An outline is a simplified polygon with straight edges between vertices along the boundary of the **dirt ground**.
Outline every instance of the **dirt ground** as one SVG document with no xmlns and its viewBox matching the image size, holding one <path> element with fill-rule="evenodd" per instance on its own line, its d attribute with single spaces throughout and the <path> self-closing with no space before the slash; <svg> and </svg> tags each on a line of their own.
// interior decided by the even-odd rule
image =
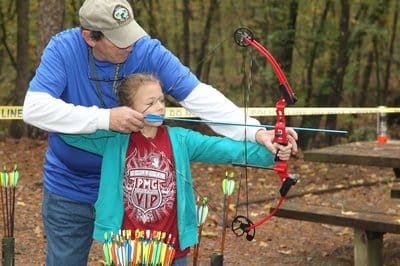
<svg viewBox="0 0 400 266">
<path fill-rule="evenodd" d="M 250 242 L 242 237 L 236 237 L 228 227 L 224 251 L 224 265 L 353 265 L 353 229 L 273 217 L 270 221 L 256 228 L 256 238 Z M 290 190 L 288 201 L 303 201 L 316 204 L 339 206 L 349 211 L 355 203 L 371 210 L 384 209 L 391 214 L 400 215 L 400 200 L 390 199 L 390 189 L 395 179 L 392 169 L 303 162 L 301 151 L 298 156 L 290 161 L 290 171 L 299 174 L 300 182 Z M 247 194 L 246 190 L 246 176 L 244 170 L 227 165 L 219 166 L 200 164 L 193 164 L 193 172 L 196 194 L 208 197 L 210 211 L 203 229 L 199 254 L 200 265 L 210 265 L 210 254 L 220 251 L 223 198 L 221 183 L 226 171 L 234 171 L 237 182 L 241 179 L 240 198 L 238 185 L 233 194 L 228 216 L 248 215 L 253 222 L 267 215 L 270 207 L 278 201 L 279 178 L 270 171 L 249 169 L 247 175 Z M 41 140 L 19 139 L 8 139 L 0 142 L 0 162 L 3 166 L 18 163 L 20 178 L 17 186 L 15 214 L 15 265 L 43 265 L 45 256 L 45 240 L 40 210 L 43 185 L 41 173 L 47 141 Z M 400 265 L 400 235 L 392 234 L 384 234 L 384 265 Z M 95 243 L 90 254 L 90 265 L 103 265 L 103 256 L 100 243 Z M 246 193 L 250 203 L 246 205 Z"/>
</svg>

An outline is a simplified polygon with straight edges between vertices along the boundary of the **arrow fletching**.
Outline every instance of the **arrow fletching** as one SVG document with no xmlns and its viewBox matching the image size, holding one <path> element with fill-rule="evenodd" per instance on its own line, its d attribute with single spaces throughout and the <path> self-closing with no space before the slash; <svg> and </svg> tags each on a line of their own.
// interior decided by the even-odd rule
<svg viewBox="0 0 400 266">
<path fill-rule="evenodd" d="M 235 185 L 235 181 L 231 179 L 228 179 L 228 172 L 226 172 L 226 177 L 222 182 L 222 186 L 223 194 L 226 195 L 230 196 L 233 193 Z M 234 177 L 234 173 L 232 171 L 229 176 L 232 178 Z"/>
<path fill-rule="evenodd" d="M 197 206 L 197 208 L 196 212 L 198 225 L 200 225 L 204 223 L 207 217 L 208 213 L 207 197 L 203 197 L 202 204 Z"/>
<path fill-rule="evenodd" d="M 13 170 L 12 174 L 13 172 L 12 186 L 15 187 L 16 187 L 17 184 L 19 179 L 19 173 L 17 169 L 17 164 L 14 164 Z"/>
<path fill-rule="evenodd" d="M 7 172 L 7 168 L 4 164 L 3 169 L 3 171 L 1 177 L 1 183 L 2 187 L 7 188 L 8 186 L 9 178 L 9 174 Z"/>
<path fill-rule="evenodd" d="M 110 251 L 109 246 L 111 245 L 111 241 L 112 240 L 108 239 L 108 235 L 106 232 L 104 233 L 105 243 L 103 245 L 103 251 L 104 255 L 107 265 L 111 265 L 112 261 L 110 254 Z"/>
</svg>

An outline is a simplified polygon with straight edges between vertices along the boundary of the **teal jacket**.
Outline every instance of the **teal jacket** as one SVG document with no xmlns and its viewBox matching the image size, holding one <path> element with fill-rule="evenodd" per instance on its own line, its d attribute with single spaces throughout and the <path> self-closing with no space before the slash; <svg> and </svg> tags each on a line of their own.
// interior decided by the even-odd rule
<svg viewBox="0 0 400 266">
<path fill-rule="evenodd" d="M 206 136 L 188 129 L 177 127 L 167 127 L 172 146 L 176 172 L 178 229 L 180 246 L 181 250 L 198 243 L 195 199 L 190 168 L 190 161 L 217 164 L 247 163 L 262 166 L 274 165 L 274 157 L 264 146 L 249 142 L 245 145 L 241 142 L 222 137 Z M 123 202 L 123 177 L 126 153 L 129 141 L 130 135 L 116 132 L 100 130 L 93 134 L 73 135 L 62 134 L 61 136 L 68 144 L 99 155 L 103 156 L 101 171 L 101 176 L 98 199 L 95 204 L 96 214 L 95 220 L 94 239 L 104 242 L 104 233 L 113 231 L 116 235 L 122 224 L 124 211 Z M 244 154 L 247 154 L 247 160 L 244 159 Z M 247 153 L 243 152 L 246 146 Z"/>
</svg>

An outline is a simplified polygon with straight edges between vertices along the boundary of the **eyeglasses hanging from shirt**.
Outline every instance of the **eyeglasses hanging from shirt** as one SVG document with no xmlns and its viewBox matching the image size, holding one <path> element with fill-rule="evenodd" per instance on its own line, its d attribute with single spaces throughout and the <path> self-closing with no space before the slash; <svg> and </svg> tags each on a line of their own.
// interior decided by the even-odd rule
<svg viewBox="0 0 400 266">
<path fill-rule="evenodd" d="M 113 77 L 101 78 L 99 78 L 98 73 L 93 54 L 93 51 L 91 47 L 89 47 L 88 56 L 88 79 L 95 82 L 96 87 L 97 95 L 100 101 L 101 107 L 105 107 L 103 96 L 101 92 L 101 87 L 100 83 L 103 82 L 112 82 L 112 93 L 117 96 L 117 89 L 120 83 L 125 77 L 126 76 L 122 73 L 120 76 L 121 68 L 121 64 L 116 64 L 116 65 Z"/>
</svg>

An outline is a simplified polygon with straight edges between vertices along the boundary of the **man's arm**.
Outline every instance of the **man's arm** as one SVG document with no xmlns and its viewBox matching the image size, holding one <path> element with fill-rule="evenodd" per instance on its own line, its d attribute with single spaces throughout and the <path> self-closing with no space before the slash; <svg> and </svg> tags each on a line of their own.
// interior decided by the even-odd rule
<svg viewBox="0 0 400 266">
<path fill-rule="evenodd" d="M 220 92 L 209 85 L 201 83 L 183 100 L 179 103 L 193 114 L 207 120 L 239 123 L 256 124 L 260 124 L 258 120 L 250 117 L 245 118 L 244 112 Z M 253 142 L 257 142 L 268 148 L 272 153 L 276 153 L 277 145 L 273 143 L 274 135 L 274 131 L 256 127 L 233 126 L 217 125 L 209 125 L 216 133 L 238 140 L 242 140 L 246 139 Z M 288 148 L 290 147 L 293 153 L 297 153 L 297 133 L 291 129 L 287 129 L 288 139 L 291 144 Z"/>
<path fill-rule="evenodd" d="M 228 122 L 254 124 L 252 125 L 261 124 L 256 119 L 248 117 L 246 120 L 244 112 L 231 101 L 222 94 L 222 93 L 211 86 L 204 83 L 201 83 L 193 89 L 193 90 L 180 104 L 191 113 L 206 120 Z M 255 142 L 255 135 L 258 130 L 264 130 L 263 128 L 238 126 L 216 125 L 209 125 L 218 134 L 240 141 L 246 139 Z"/>
<path fill-rule="evenodd" d="M 47 93 L 43 92 L 32 92 L 28 91 L 26 95 L 23 107 L 23 120 L 27 123 L 47 131 L 54 132 L 59 132 L 71 134 L 92 133 L 99 129 L 110 130 L 126 133 L 139 130 L 143 125 L 143 115 L 127 107 L 118 107 L 111 109 L 102 109 L 96 106 L 88 107 L 70 104 L 53 97 Z"/>
</svg>

